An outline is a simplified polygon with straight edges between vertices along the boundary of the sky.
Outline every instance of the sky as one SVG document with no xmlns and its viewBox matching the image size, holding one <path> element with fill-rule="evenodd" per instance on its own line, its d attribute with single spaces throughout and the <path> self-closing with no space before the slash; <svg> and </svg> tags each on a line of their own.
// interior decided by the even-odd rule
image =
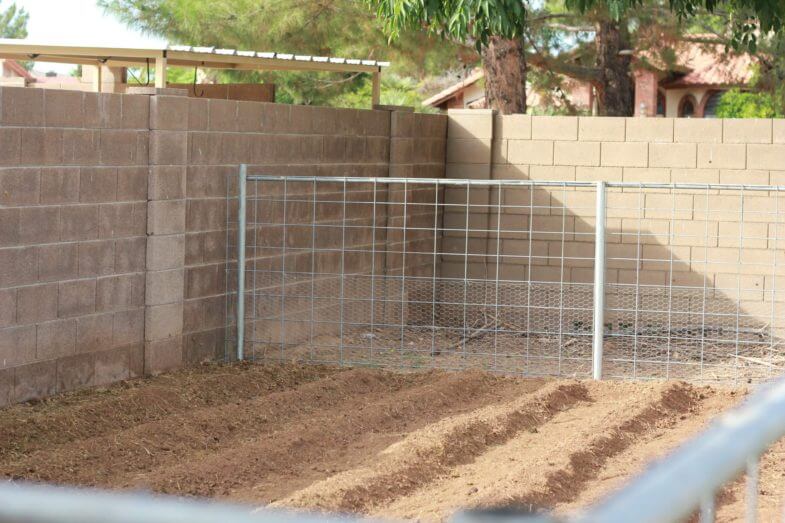
<svg viewBox="0 0 785 523">
<path fill-rule="evenodd" d="M 129 28 L 97 7 L 95 0 L 15 0 L 16 4 L 26 10 L 30 16 L 28 24 L 28 39 L 42 43 L 75 44 L 122 47 L 144 47 L 166 45 L 164 40 L 144 35 Z M 43 71 L 54 70 L 61 73 L 67 73 L 74 67 L 66 64 L 49 64 L 37 63 L 35 69 Z M 11 0 L 0 0 L 0 8 L 4 8 L 11 4 Z"/>
</svg>

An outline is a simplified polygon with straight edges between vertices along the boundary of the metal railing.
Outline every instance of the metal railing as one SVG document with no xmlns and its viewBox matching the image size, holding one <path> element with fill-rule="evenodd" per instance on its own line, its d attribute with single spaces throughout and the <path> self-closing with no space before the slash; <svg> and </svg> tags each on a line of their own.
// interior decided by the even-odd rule
<svg viewBox="0 0 785 523">
<path fill-rule="evenodd" d="M 732 382 L 768 379 L 785 366 L 782 281 L 782 186 L 391 178 L 334 178 L 249 175 L 242 178 L 239 219 L 230 219 L 228 252 L 241 253 L 229 267 L 230 279 L 244 283 L 228 304 L 231 318 L 239 313 L 237 353 L 250 359 L 413 368 L 482 369 L 516 374 Z"/>
</svg>

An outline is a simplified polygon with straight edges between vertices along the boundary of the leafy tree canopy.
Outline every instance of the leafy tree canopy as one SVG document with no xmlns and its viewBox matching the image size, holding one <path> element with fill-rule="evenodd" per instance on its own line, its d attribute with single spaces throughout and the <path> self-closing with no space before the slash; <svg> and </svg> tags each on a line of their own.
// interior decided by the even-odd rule
<svg viewBox="0 0 785 523">
<path fill-rule="evenodd" d="M 11 3 L 6 9 L 0 9 L 0 38 L 26 38 L 28 34 L 26 29 L 29 18 L 29 14 L 23 9 L 18 8 L 16 3 Z M 0 7 L 2 7 L 1 2 Z"/>
</svg>

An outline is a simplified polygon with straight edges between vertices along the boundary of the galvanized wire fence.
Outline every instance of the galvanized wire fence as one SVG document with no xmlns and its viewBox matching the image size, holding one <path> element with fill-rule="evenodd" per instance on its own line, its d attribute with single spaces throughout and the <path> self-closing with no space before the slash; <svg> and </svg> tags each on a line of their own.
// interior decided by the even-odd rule
<svg viewBox="0 0 785 523">
<path fill-rule="evenodd" d="M 248 359 L 407 368 L 481 369 L 526 375 L 590 376 L 602 370 L 607 377 L 728 381 L 768 378 L 785 366 L 782 341 L 785 336 L 782 251 L 785 244 L 780 186 L 687 185 L 493 180 L 292 177 L 248 175 L 238 215 L 229 215 L 228 254 L 243 252 L 227 263 L 228 288 L 241 287 L 244 300 L 228 296 L 229 318 L 243 317 L 238 327 L 242 356 Z M 233 356 L 237 339 L 230 339 L 226 350 Z M 238 279 L 238 261 L 245 269 Z"/>
</svg>

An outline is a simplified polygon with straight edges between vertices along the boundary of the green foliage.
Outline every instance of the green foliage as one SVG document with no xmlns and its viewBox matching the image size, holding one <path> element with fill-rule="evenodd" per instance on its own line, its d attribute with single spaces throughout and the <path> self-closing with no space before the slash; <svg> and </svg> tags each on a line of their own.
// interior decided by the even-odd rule
<svg viewBox="0 0 785 523">
<path fill-rule="evenodd" d="M 782 108 L 777 109 L 776 105 L 775 98 L 771 93 L 761 92 L 746 92 L 738 89 L 734 89 L 723 94 L 717 106 L 716 116 L 722 118 L 762 118 L 783 117 Z"/>
<path fill-rule="evenodd" d="M 422 106 L 423 94 L 419 91 L 420 87 L 414 79 L 391 74 L 382 76 L 381 93 L 381 105 L 394 105 L 414 107 L 416 111 L 434 113 L 439 111 L 429 106 Z M 337 104 L 343 107 L 368 108 L 371 104 L 372 88 L 372 82 L 365 78 L 358 89 L 338 96 L 336 100 Z"/>
<path fill-rule="evenodd" d="M 23 9 L 18 8 L 16 3 L 12 3 L 5 9 L 0 11 L 0 38 L 7 38 L 22 39 L 28 37 L 27 26 L 29 18 L 29 14 Z"/>
<path fill-rule="evenodd" d="M 478 48 L 487 43 L 490 37 L 497 36 L 512 39 L 522 37 L 525 28 L 526 14 L 525 4 L 520 0 L 363 0 L 376 12 L 379 19 L 383 20 L 385 29 L 393 41 L 400 39 L 402 32 L 423 27 L 446 38 L 464 42 L 471 39 Z"/>
</svg>

